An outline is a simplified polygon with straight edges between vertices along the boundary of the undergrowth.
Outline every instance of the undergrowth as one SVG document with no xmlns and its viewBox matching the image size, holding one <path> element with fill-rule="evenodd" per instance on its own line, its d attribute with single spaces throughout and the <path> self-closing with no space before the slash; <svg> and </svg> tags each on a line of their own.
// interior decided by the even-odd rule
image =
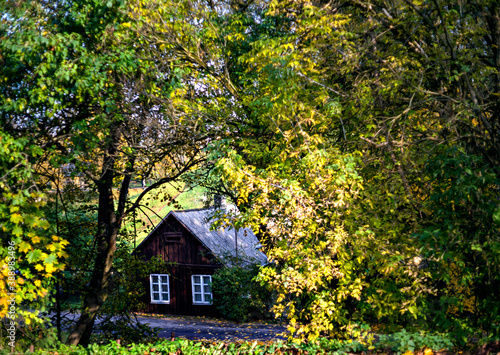
<svg viewBox="0 0 500 355">
<path fill-rule="evenodd" d="M 124 346 L 115 340 L 105 345 L 93 344 L 86 348 L 79 346 L 70 346 L 60 343 L 55 343 L 51 346 L 41 349 L 29 349 L 13 352 L 17 354 L 62 355 L 112 355 L 116 354 L 139 355 L 158 355 L 162 354 L 191 355 L 203 354 L 210 355 L 221 355 L 225 354 L 232 355 L 275 355 L 290 354 L 299 355 L 342 354 L 366 352 L 400 354 L 409 354 L 419 351 L 427 355 L 439 351 L 449 350 L 453 348 L 453 342 L 447 337 L 442 335 L 421 333 L 411 333 L 403 331 L 390 335 L 375 335 L 356 340 L 339 340 L 322 338 L 314 342 L 307 342 L 298 344 L 282 342 L 239 342 L 229 343 L 217 341 L 194 341 L 182 339 L 177 339 L 173 341 L 165 340 L 151 344 L 142 344 L 136 343 Z M 5 349 L 0 353 L 10 353 Z"/>
</svg>

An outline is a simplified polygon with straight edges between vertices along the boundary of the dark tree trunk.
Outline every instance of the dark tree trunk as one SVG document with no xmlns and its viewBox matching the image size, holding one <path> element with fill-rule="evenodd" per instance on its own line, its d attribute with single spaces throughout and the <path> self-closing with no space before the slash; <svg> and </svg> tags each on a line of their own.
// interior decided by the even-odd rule
<svg viewBox="0 0 500 355">
<path fill-rule="evenodd" d="M 91 280 L 87 292 L 85 296 L 81 315 L 68 338 L 67 343 L 71 345 L 88 345 L 97 315 L 100 309 L 108 297 L 111 290 L 110 288 L 112 281 L 111 276 L 114 255 L 116 250 L 117 237 L 121 223 L 121 216 L 123 212 L 130 182 L 130 175 L 126 175 L 121 185 L 118 206 L 118 211 L 114 210 L 114 198 L 112 190 L 117 149 L 117 144 L 119 135 L 115 132 L 114 139 L 109 144 L 103 164 L 101 178 L 96 182 L 98 187 L 99 196 L 98 211 L 98 230 L 95 239 L 97 243 L 97 253 L 95 259 Z"/>
</svg>

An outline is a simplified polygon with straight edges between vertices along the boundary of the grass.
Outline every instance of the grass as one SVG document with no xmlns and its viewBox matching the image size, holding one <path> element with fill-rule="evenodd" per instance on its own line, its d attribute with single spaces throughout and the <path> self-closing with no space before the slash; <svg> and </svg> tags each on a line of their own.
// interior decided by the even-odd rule
<svg viewBox="0 0 500 355">
<path fill-rule="evenodd" d="M 199 186 L 191 187 L 187 188 L 183 182 L 175 182 L 170 184 L 166 184 L 149 192 L 142 198 L 140 206 L 135 216 L 129 216 L 125 221 L 124 226 L 124 230 L 131 240 L 135 237 L 135 242 L 137 246 L 171 210 L 183 210 L 188 209 L 203 208 L 204 204 L 205 189 Z M 128 191 L 129 201 L 134 203 L 143 191 L 140 181 L 132 181 L 131 186 Z M 92 195 L 88 201 L 86 201 L 86 205 L 90 205 L 97 204 L 98 200 L 97 195 Z M 117 202 L 119 193 L 117 188 L 112 191 Z M 146 182 L 149 185 L 151 181 Z"/>
<path fill-rule="evenodd" d="M 132 235 L 136 233 L 136 244 L 137 246 L 171 210 L 203 208 L 203 199 L 205 190 L 201 187 L 187 188 L 184 184 L 177 183 L 165 185 L 146 194 L 141 202 L 141 206 L 135 218 L 136 225 L 134 230 L 134 218 L 129 218 L 125 224 L 125 230 Z M 129 190 L 130 201 L 134 202 L 142 192 L 142 188 L 134 188 Z"/>
</svg>

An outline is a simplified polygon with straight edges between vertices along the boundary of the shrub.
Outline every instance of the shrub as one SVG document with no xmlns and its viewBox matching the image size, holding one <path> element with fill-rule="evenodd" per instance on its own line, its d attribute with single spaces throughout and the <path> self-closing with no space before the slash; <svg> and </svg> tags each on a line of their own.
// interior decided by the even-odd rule
<svg viewBox="0 0 500 355">
<path fill-rule="evenodd" d="M 49 322 L 47 318 L 42 317 L 33 322 L 28 317 L 22 321 L 17 320 L 15 327 L 15 340 L 9 339 L 8 332 L 9 319 L 5 318 L 0 321 L 0 354 L 10 354 L 12 350 L 15 355 L 21 350 L 28 349 L 32 346 L 39 348 L 50 348 L 58 344 L 57 333 L 55 329 L 49 326 Z M 16 345 L 13 349 L 11 347 L 12 342 Z"/>
<path fill-rule="evenodd" d="M 213 275 L 212 282 L 212 286 L 214 297 L 213 303 L 224 317 L 228 319 L 243 322 L 249 320 L 270 318 L 270 311 L 272 304 L 272 294 L 265 287 L 260 285 L 255 279 L 259 271 L 259 265 L 252 265 L 250 266 L 236 266 L 221 268 Z"/>
</svg>

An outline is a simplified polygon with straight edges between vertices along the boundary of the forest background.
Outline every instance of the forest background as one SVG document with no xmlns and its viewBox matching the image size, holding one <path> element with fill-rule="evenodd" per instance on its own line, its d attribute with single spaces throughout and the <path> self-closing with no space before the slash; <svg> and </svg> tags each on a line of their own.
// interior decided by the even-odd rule
<svg viewBox="0 0 500 355">
<path fill-rule="evenodd" d="M 361 326 L 381 333 L 405 329 L 446 332 L 463 345 L 473 339 L 497 340 L 500 335 L 500 132 L 500 4 L 494 1 L 395 0 L 269 1 L 96 1 L 6 1 L 1 2 L 0 49 L 0 169 L 2 245 L 1 317 L 8 315 L 9 263 L 16 272 L 16 303 L 29 324 L 38 322 L 37 314 L 25 309 L 46 310 L 60 286 L 82 291 L 81 316 L 67 336 L 68 344 L 89 344 L 97 314 L 124 313 L 125 297 L 137 297 L 129 274 L 162 269 L 160 262 L 146 267 L 130 257 L 139 213 L 152 215 L 147 196 L 159 196 L 175 204 L 174 196 L 164 187 L 173 182 L 202 186 L 211 194 L 223 194 L 240 208 L 239 216 L 222 216 L 233 227 L 250 226 L 257 232 L 271 263 L 260 270 L 258 279 L 276 295 L 275 315 L 287 317 L 294 338 L 311 340 L 324 336 L 348 336 Z M 152 180 L 139 196 L 129 197 L 132 180 Z"/>
</svg>

